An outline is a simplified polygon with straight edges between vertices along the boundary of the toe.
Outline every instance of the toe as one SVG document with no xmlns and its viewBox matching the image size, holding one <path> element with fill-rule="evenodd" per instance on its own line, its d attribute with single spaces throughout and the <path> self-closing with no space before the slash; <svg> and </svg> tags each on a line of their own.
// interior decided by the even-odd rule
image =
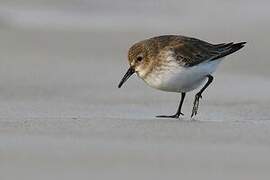
<svg viewBox="0 0 270 180">
<path fill-rule="evenodd" d="M 173 118 L 178 119 L 179 117 L 179 115 L 160 115 L 155 117 L 160 118 Z"/>
</svg>

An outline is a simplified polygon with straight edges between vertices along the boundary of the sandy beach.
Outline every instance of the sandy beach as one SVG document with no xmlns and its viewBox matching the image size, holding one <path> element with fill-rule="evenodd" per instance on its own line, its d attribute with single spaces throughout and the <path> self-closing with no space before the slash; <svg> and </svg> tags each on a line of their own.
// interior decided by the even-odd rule
<svg viewBox="0 0 270 180">
<path fill-rule="evenodd" d="M 223 179 L 269 179 L 270 157 L 270 80 L 270 66 L 268 45 L 270 40 L 269 33 L 270 28 L 268 8 L 270 4 L 266 2 L 239 1 L 235 2 L 207 1 L 213 8 L 201 4 L 191 13 L 195 1 L 171 1 L 167 3 L 150 1 L 126 2 L 118 0 L 113 3 L 102 1 L 89 1 L 75 2 L 58 0 L 54 2 L 30 1 L 13 3 L 6 1 L 0 2 L 0 156 L 0 180 L 97 179 Z M 127 50 L 135 41 L 162 34 L 179 34 L 192 36 L 215 43 L 238 41 L 248 41 L 247 46 L 237 53 L 226 58 L 214 75 L 215 81 L 203 96 L 198 116 L 193 121 L 189 119 L 195 92 L 188 93 L 183 110 L 185 116 L 179 120 L 154 118 L 157 115 L 174 113 L 181 95 L 158 91 L 150 88 L 135 75 L 120 89 L 116 88 L 127 67 Z M 150 13 L 144 8 L 153 9 Z M 225 14 L 225 9 L 232 12 Z"/>
</svg>

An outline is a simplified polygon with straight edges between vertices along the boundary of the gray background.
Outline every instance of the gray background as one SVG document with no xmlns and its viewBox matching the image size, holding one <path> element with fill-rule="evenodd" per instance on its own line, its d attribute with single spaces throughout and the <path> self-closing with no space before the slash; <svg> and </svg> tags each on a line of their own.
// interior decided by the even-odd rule
<svg viewBox="0 0 270 180">
<path fill-rule="evenodd" d="M 270 117 L 269 44 L 270 36 L 269 1 L 249 1 L 245 0 L 229 1 L 181 1 L 177 0 L 163 1 L 145 1 L 141 0 L 131 1 L 117 0 L 113 1 L 61 0 L 25 0 L 19 1 L 0 0 L 0 180 L 21 179 L 175 179 L 268 179 L 270 164 Z M 196 37 L 214 43 L 248 41 L 247 46 L 240 51 L 226 58 L 215 74 L 215 81 L 204 95 L 198 116 L 193 121 L 189 120 L 194 93 L 189 93 L 185 102 L 183 111 L 185 115 L 181 120 L 161 119 L 153 118 L 159 114 L 169 114 L 175 112 L 179 99 L 179 94 L 162 92 L 150 88 L 135 76 L 128 81 L 122 89 L 117 89 L 117 85 L 128 67 L 127 58 L 127 50 L 134 42 L 160 34 L 179 34 Z"/>
</svg>

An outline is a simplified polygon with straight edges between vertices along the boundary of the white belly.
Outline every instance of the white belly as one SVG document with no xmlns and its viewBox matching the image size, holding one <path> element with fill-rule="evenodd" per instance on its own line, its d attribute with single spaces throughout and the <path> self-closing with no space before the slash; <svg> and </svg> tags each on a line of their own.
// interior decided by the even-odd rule
<svg viewBox="0 0 270 180">
<path fill-rule="evenodd" d="M 186 92 L 191 91 L 197 88 L 205 81 L 207 77 L 206 76 L 213 73 L 216 69 L 221 60 L 217 60 L 209 62 L 203 63 L 192 67 L 177 67 L 171 68 L 167 71 L 163 71 L 163 73 L 154 73 L 148 77 L 143 80 L 150 86 L 157 89 L 165 91 L 176 92 Z"/>
</svg>

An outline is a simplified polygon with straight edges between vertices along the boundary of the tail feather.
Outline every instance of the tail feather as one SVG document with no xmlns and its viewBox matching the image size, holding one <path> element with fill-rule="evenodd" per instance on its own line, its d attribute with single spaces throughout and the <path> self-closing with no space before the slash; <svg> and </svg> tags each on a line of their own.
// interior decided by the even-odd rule
<svg viewBox="0 0 270 180">
<path fill-rule="evenodd" d="M 230 46 L 233 45 L 233 42 L 229 42 L 231 43 L 227 43 L 215 44 L 214 47 L 221 50 L 224 49 L 225 49 Z"/>
<path fill-rule="evenodd" d="M 219 52 L 220 50 L 220 54 L 218 55 L 214 58 L 211 60 L 214 60 L 224 57 L 237 51 L 242 48 L 243 48 L 246 43 L 247 42 L 239 42 L 241 43 L 237 43 L 233 44 L 235 43 L 220 44 L 214 45 L 217 49 Z"/>
</svg>

